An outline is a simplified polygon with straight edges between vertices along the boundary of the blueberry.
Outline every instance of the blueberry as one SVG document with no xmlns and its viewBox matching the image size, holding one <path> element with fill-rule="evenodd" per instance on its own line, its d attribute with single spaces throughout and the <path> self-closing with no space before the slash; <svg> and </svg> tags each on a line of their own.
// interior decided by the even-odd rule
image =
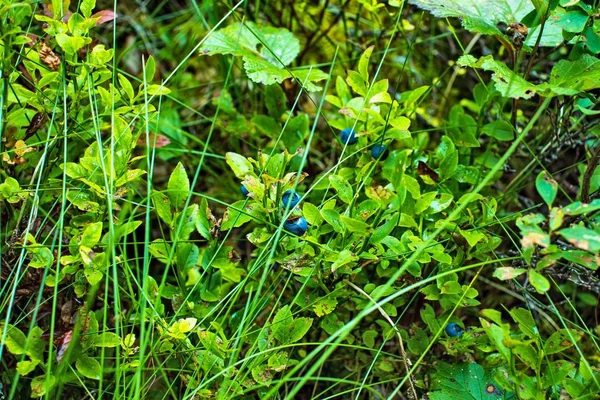
<svg viewBox="0 0 600 400">
<path fill-rule="evenodd" d="M 340 138 L 342 142 L 348 145 L 350 145 L 355 144 L 358 140 L 356 137 L 354 130 L 350 128 L 344 128 L 340 133 Z"/>
<path fill-rule="evenodd" d="M 463 332 L 462 328 L 459 325 L 455 323 L 448 323 L 445 329 L 445 332 L 451 337 L 458 337 L 462 336 Z"/>
<path fill-rule="evenodd" d="M 297 218 L 291 218 L 285 221 L 284 225 L 284 229 L 289 232 L 298 236 L 302 236 L 306 233 L 308 226 L 306 219 L 302 217 Z"/>
<path fill-rule="evenodd" d="M 372 147 L 371 152 L 371 154 L 374 159 L 379 159 L 383 160 L 386 159 L 389 153 L 387 146 L 382 144 L 376 144 Z"/>
<path fill-rule="evenodd" d="M 247 188 L 244 185 L 240 185 L 240 190 L 243 196 L 248 196 L 249 192 Z"/>
<path fill-rule="evenodd" d="M 282 194 L 282 199 L 283 207 L 291 209 L 295 207 L 299 202 L 301 198 L 300 194 L 293 190 L 287 190 Z"/>
</svg>

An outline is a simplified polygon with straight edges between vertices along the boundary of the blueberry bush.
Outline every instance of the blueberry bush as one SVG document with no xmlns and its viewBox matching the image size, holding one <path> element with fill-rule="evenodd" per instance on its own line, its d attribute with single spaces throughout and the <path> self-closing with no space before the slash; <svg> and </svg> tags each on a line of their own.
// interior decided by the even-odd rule
<svg viewBox="0 0 600 400">
<path fill-rule="evenodd" d="M 0 0 L 0 335 L 0 399 L 44 398 L 187 399 L 595 399 L 600 395 L 600 328 L 598 317 L 600 290 L 600 110 L 600 4 L 594 0 L 364 0 L 300 2 L 153 2 L 43 0 L 37 1 Z"/>
</svg>

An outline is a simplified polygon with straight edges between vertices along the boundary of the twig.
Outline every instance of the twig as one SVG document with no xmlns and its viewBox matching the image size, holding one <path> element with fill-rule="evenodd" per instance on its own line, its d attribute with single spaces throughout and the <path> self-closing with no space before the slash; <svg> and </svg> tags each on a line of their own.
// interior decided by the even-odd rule
<svg viewBox="0 0 600 400">
<path fill-rule="evenodd" d="M 394 323 L 386 312 L 380 307 L 376 301 L 360 288 L 348 280 L 344 280 L 344 283 L 351 287 L 374 303 L 378 310 L 391 326 L 397 334 L 401 353 L 404 363 L 407 374 L 409 377 L 408 381 L 409 381 L 411 391 L 411 395 L 409 395 L 409 399 L 417 400 L 418 396 L 415 388 L 413 384 L 413 378 L 410 371 L 412 364 L 405 351 L 402 338 L 400 332 L 397 328 Z"/>
<path fill-rule="evenodd" d="M 590 190 L 591 179 L 596 168 L 600 162 L 600 146 L 598 146 L 595 153 L 589 162 L 583 177 L 581 193 L 581 201 L 585 203 L 590 203 L 589 189 Z"/>
</svg>

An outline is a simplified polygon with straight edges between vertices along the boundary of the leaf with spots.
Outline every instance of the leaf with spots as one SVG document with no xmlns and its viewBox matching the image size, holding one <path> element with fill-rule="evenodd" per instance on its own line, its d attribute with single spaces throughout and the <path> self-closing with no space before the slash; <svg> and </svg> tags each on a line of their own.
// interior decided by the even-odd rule
<svg viewBox="0 0 600 400">
<path fill-rule="evenodd" d="M 545 171 L 541 171 L 538 175 L 536 179 L 536 188 L 538 192 L 546 204 L 551 207 L 556 197 L 558 189 L 558 183 Z"/>
<path fill-rule="evenodd" d="M 544 344 L 544 351 L 547 355 L 561 352 L 568 348 L 572 346 L 582 338 L 584 332 L 573 330 L 561 329 L 556 332 L 552 334 Z"/>
<path fill-rule="evenodd" d="M 480 365 L 475 363 L 449 364 L 441 362 L 436 368 L 435 381 L 435 387 L 441 389 L 429 393 L 429 400 L 467 400 L 471 399 L 480 400 L 495 399 L 511 400 L 516 398 L 513 393 L 504 391 L 492 378 L 491 372 L 487 371 Z"/>
</svg>

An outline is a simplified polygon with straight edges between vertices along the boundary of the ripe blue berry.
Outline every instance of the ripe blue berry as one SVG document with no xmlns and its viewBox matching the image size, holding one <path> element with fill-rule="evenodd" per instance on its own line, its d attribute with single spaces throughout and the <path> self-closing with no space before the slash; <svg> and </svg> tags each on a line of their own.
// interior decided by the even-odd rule
<svg viewBox="0 0 600 400">
<path fill-rule="evenodd" d="M 354 130 L 350 128 L 344 128 L 340 133 L 340 138 L 343 143 L 349 145 L 355 144 L 358 140 L 356 137 Z"/>
<path fill-rule="evenodd" d="M 284 229 L 289 232 L 298 236 L 302 236 L 306 233 L 308 226 L 306 219 L 302 217 L 297 218 L 291 218 L 285 221 L 284 225 Z"/>
<path fill-rule="evenodd" d="M 462 336 L 463 332 L 463 330 L 458 324 L 454 323 L 448 323 L 446 327 L 445 328 L 445 332 L 451 337 L 458 337 Z"/>
<path fill-rule="evenodd" d="M 295 207 L 299 202 L 301 198 L 300 194 L 293 190 L 287 190 L 282 194 L 282 199 L 283 207 L 291 209 Z"/>
<path fill-rule="evenodd" d="M 240 190 L 243 196 L 248 196 L 249 192 L 245 186 L 241 185 L 240 186 Z"/>
<path fill-rule="evenodd" d="M 389 153 L 387 146 L 382 144 L 376 144 L 372 147 L 371 152 L 371 154 L 374 159 L 379 159 L 383 160 L 386 159 Z"/>
</svg>

